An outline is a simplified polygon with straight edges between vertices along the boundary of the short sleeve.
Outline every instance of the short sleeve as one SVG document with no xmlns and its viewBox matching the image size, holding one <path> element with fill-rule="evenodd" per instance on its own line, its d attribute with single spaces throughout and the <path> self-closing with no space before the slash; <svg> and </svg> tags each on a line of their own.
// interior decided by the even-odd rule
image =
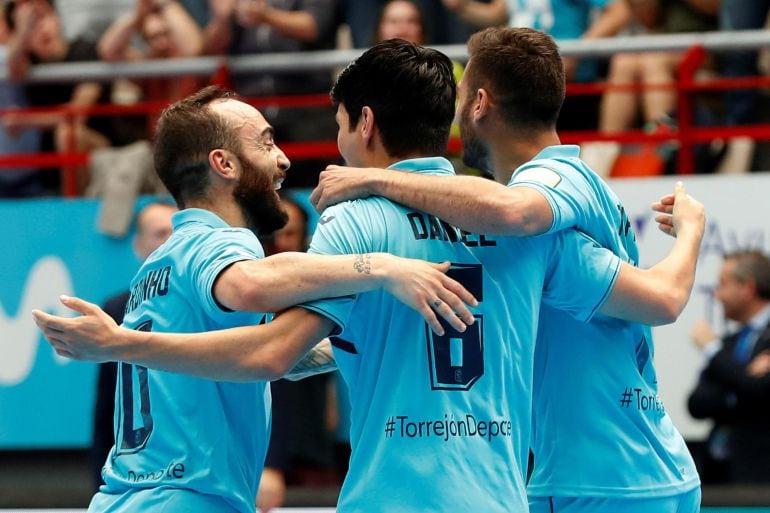
<svg viewBox="0 0 770 513">
<path fill-rule="evenodd" d="M 329 255 L 365 254 L 374 251 L 372 239 L 373 232 L 371 218 L 371 209 L 366 208 L 366 203 L 359 201 L 341 203 L 325 210 L 319 220 L 308 251 L 310 253 Z M 332 320 L 340 329 L 333 334 L 340 334 L 345 328 L 355 303 L 355 298 L 349 297 L 323 299 L 305 303 L 298 306 L 311 310 Z"/>
<path fill-rule="evenodd" d="M 228 313 L 215 299 L 213 289 L 215 281 L 221 272 L 234 263 L 246 260 L 256 260 L 264 257 L 264 253 L 258 240 L 254 234 L 244 229 L 229 228 L 215 230 L 202 237 L 198 244 L 191 247 L 188 273 L 192 278 L 193 291 L 197 293 L 207 315 L 213 318 L 217 319 Z"/>
<path fill-rule="evenodd" d="M 552 307 L 566 312 L 581 321 L 587 322 L 600 309 L 611 293 L 621 266 L 621 259 L 608 250 L 601 247 L 591 238 L 575 230 L 566 230 L 552 236 L 553 250 L 549 258 L 548 271 L 543 293 L 543 302 Z"/>
<path fill-rule="evenodd" d="M 520 170 L 513 175 L 509 183 L 509 187 L 530 187 L 541 193 L 546 199 L 550 205 L 553 213 L 553 222 L 547 233 L 553 233 L 566 229 L 584 225 L 586 219 L 594 198 L 590 185 L 580 172 L 569 166 L 534 166 Z"/>
</svg>

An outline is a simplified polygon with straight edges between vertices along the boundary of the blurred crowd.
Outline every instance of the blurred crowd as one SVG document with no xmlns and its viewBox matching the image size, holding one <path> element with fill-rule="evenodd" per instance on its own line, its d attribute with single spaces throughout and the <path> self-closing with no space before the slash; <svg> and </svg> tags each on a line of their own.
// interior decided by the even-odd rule
<svg viewBox="0 0 770 513">
<path fill-rule="evenodd" d="M 78 194 L 103 195 L 114 176 L 111 156 L 150 138 L 154 115 L 87 114 L 88 106 L 172 102 L 221 77 L 175 76 L 106 82 L 38 82 L 26 80 L 34 64 L 101 60 L 111 62 L 171 59 L 209 55 L 243 55 L 365 47 L 379 40 L 398 37 L 429 45 L 463 44 L 474 30 L 495 25 L 527 26 L 545 31 L 558 40 L 764 28 L 770 2 L 765 0 L 186 0 L 4 0 L 0 20 L 0 52 L 9 77 L 0 90 L 3 128 L 0 132 L 0 155 L 85 152 L 109 157 L 92 159 L 74 172 Z M 649 85 L 647 90 L 611 89 L 601 95 L 568 95 L 559 124 L 560 130 L 590 130 L 606 136 L 637 128 L 656 134 L 677 130 L 677 94 L 673 88 L 683 52 L 618 53 L 608 60 L 564 58 L 569 82 L 584 83 L 603 81 L 618 86 Z M 583 156 L 603 177 L 675 173 L 676 143 L 632 144 L 585 142 Z M 300 72 L 282 73 L 238 73 L 227 84 L 247 98 L 328 93 L 332 78 L 331 72 Z M 263 107 L 282 143 L 331 140 L 336 129 L 330 106 L 292 108 L 276 105 Z M 698 95 L 693 121 L 697 125 L 740 125 L 759 121 L 762 112 L 759 89 L 733 91 L 719 95 Z M 739 137 L 701 145 L 696 150 L 697 172 L 751 171 L 755 142 L 748 137 Z M 35 165 L 7 167 L 0 166 L 0 197 L 23 197 L 60 194 L 60 173 L 36 169 Z M 758 52 L 735 52 L 710 56 L 697 77 L 760 75 Z M 295 170 L 286 186 L 312 186 L 318 173 L 329 161 L 293 159 Z M 125 170 L 134 193 L 153 189 L 150 167 Z M 28 113 L 13 112 L 18 107 L 41 108 Z M 50 110 L 58 106 L 76 107 L 68 111 Z"/>
</svg>

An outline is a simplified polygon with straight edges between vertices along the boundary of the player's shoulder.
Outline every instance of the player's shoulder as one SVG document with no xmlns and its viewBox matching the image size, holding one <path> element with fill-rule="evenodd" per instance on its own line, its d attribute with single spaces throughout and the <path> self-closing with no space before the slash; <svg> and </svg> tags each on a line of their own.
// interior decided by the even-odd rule
<svg viewBox="0 0 770 513">
<path fill-rule="evenodd" d="M 385 212 L 398 208 L 398 205 L 385 198 L 377 196 L 371 196 L 369 197 L 341 202 L 324 210 L 319 219 L 318 224 L 322 226 L 334 221 L 342 221 L 359 222 L 365 219 L 375 216 L 380 216 Z"/>
</svg>

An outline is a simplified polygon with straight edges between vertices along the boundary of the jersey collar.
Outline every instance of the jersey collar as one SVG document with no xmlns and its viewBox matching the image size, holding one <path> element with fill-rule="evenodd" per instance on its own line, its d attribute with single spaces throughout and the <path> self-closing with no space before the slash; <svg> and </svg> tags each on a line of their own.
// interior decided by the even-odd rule
<svg viewBox="0 0 770 513">
<path fill-rule="evenodd" d="M 187 208 L 175 213 L 172 218 L 173 229 L 175 230 L 179 229 L 182 225 L 189 223 L 201 223 L 211 227 L 212 228 L 232 228 L 227 223 L 218 216 L 212 212 L 204 209 L 196 208 Z"/>
<path fill-rule="evenodd" d="M 454 175 L 455 173 L 453 166 L 448 160 L 442 157 L 424 157 L 404 160 L 397 162 L 387 168 L 392 169 L 417 173 L 421 174 L 438 175 Z"/>
<path fill-rule="evenodd" d="M 541 150 L 532 160 L 562 158 L 578 158 L 580 153 L 580 147 L 576 145 L 552 145 L 554 146 L 549 146 Z"/>
</svg>

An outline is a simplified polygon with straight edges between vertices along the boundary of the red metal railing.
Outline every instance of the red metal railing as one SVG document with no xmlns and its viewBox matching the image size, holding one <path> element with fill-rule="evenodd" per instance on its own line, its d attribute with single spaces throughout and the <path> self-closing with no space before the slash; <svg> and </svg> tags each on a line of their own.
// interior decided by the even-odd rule
<svg viewBox="0 0 770 513">
<path fill-rule="evenodd" d="M 690 174 L 695 172 L 694 145 L 718 138 L 727 139 L 738 136 L 748 136 L 759 140 L 770 139 L 770 124 L 723 127 L 696 127 L 693 123 L 693 97 L 695 93 L 770 86 L 770 77 L 759 77 L 701 80 L 696 81 L 695 75 L 702 65 L 708 53 L 699 45 L 687 50 L 679 65 L 677 81 L 672 84 L 650 85 L 639 84 L 625 85 L 613 85 L 605 83 L 568 84 L 567 95 L 596 95 L 609 91 L 640 91 L 652 89 L 671 89 L 676 91 L 678 101 L 677 114 L 677 127 L 666 133 L 649 134 L 639 129 L 605 135 L 595 131 L 573 131 L 560 133 L 564 143 L 580 143 L 590 141 L 616 141 L 622 143 L 658 143 L 675 140 L 679 146 L 677 168 L 679 173 Z M 65 196 L 75 196 L 77 192 L 76 179 L 77 167 L 87 165 L 89 160 L 88 153 L 77 152 L 73 135 L 68 142 L 68 150 L 60 153 L 12 154 L 0 156 L 0 171 L 22 167 L 46 169 L 62 169 L 62 191 Z M 70 124 L 80 115 L 146 115 L 149 119 L 167 106 L 167 102 L 146 102 L 132 105 L 97 105 L 86 107 L 33 108 L 21 109 L 0 109 L 0 120 L 6 113 L 61 113 Z M 293 159 L 327 158 L 334 159 L 339 157 L 336 142 L 332 140 L 295 143 L 280 143 L 283 151 Z M 249 103 L 257 107 L 278 106 L 284 108 L 303 108 L 330 105 L 330 100 L 326 94 L 299 96 L 283 96 L 248 98 Z M 227 67 L 221 67 L 211 81 L 226 85 L 230 82 Z M 448 146 L 450 153 L 458 154 L 462 148 L 460 141 L 453 137 Z"/>
</svg>

